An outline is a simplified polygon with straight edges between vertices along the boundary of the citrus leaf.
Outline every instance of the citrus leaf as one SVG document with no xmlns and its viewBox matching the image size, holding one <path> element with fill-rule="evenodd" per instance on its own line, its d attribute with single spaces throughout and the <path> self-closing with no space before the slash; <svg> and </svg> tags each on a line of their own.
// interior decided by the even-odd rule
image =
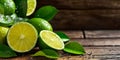
<svg viewBox="0 0 120 60">
<path fill-rule="evenodd" d="M 55 7 L 51 6 L 44 6 L 40 8 L 39 7 L 39 11 L 38 9 L 36 13 L 35 12 L 35 17 L 40 18 L 42 18 L 48 21 L 50 21 L 52 18 L 53 20 L 53 18 L 57 13 L 58 11 Z"/>
<path fill-rule="evenodd" d="M 69 41 L 70 39 L 65 33 L 61 31 L 56 31 L 58 32 L 54 32 L 65 42 Z"/>
<path fill-rule="evenodd" d="M 16 53 L 7 46 L 3 44 L 0 44 L 0 57 L 5 58 L 17 56 Z"/>
<path fill-rule="evenodd" d="M 72 41 L 67 43 L 66 42 L 65 48 L 63 50 L 66 52 L 74 54 L 85 54 L 85 51 L 82 45 L 81 46 L 78 42 Z"/>
<path fill-rule="evenodd" d="M 18 16 L 19 17 L 26 17 L 27 9 L 27 0 L 14 0 L 16 7 L 17 8 L 16 13 Z"/>
<path fill-rule="evenodd" d="M 55 51 L 51 49 L 42 49 L 44 50 L 39 51 L 32 55 L 33 56 L 43 56 L 49 58 L 55 59 L 59 58 L 59 54 Z"/>
</svg>

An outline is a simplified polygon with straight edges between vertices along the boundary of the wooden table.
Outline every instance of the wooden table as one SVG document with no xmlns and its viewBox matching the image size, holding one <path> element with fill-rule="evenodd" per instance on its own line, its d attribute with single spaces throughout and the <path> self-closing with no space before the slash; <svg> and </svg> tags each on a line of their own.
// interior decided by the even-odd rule
<svg viewBox="0 0 120 60">
<path fill-rule="evenodd" d="M 86 50 L 86 54 L 83 56 L 78 56 L 72 55 L 66 54 L 68 55 L 63 56 L 56 60 L 120 60 L 120 30 L 91 30 L 87 31 L 89 30 L 85 30 L 83 31 L 64 31 L 71 39 L 71 41 L 77 41 L 84 46 L 85 50 Z M 0 59 L 1 60 L 51 60 L 53 59 L 49 59 L 44 57 L 32 57 L 28 54 L 21 56 L 19 56 L 14 58 L 6 59 Z"/>
</svg>

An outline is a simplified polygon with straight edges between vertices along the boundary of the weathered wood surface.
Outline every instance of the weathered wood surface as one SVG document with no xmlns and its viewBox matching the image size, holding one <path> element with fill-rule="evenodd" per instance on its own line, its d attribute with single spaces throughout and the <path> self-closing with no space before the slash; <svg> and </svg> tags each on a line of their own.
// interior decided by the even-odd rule
<svg viewBox="0 0 120 60">
<path fill-rule="evenodd" d="M 120 14 L 120 10 L 60 10 L 60 11 L 56 16 L 53 21 L 51 21 L 52 24 L 55 29 L 60 30 L 60 29 L 63 30 L 63 29 L 66 30 L 64 29 L 68 30 L 72 30 L 87 29 L 120 29 L 120 16 L 119 18 Z"/>
<path fill-rule="evenodd" d="M 92 31 L 85 30 L 84 32 L 82 31 L 62 31 L 64 32 L 68 35 L 70 36 L 72 42 L 73 41 L 77 41 L 82 45 L 84 46 L 86 53 L 84 56 L 77 55 L 73 55 L 61 52 L 61 57 L 58 59 L 56 60 L 120 60 L 120 37 L 119 39 L 120 35 L 120 31 L 118 30 L 93 30 L 95 31 L 91 30 Z M 14 58 L 6 59 L 0 59 L 1 60 L 51 60 L 53 59 L 49 59 L 44 57 L 31 57 L 29 54 L 27 55 L 24 54 L 23 56 L 19 56 Z M 38 49 L 33 50 L 35 51 Z M 72 35 L 73 33 L 73 37 Z M 85 37 L 82 37 L 83 36 Z"/>
<path fill-rule="evenodd" d="M 45 5 L 52 5 L 60 9 L 120 9 L 120 1 L 118 0 L 38 0 L 38 4 L 39 6 L 38 7 Z"/>
</svg>

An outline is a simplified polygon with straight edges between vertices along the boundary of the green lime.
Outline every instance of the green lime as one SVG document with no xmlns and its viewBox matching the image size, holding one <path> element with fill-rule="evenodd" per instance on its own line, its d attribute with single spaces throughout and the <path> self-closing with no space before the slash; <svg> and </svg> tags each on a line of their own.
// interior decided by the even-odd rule
<svg viewBox="0 0 120 60">
<path fill-rule="evenodd" d="M 64 50 L 66 52 L 74 54 L 85 54 L 85 51 L 82 45 L 81 45 L 77 42 L 74 41 L 66 43 Z"/>
<path fill-rule="evenodd" d="M 43 56 L 49 58 L 55 59 L 59 58 L 59 54 L 54 50 L 50 49 L 44 49 L 42 50 L 41 50 L 32 55 L 33 56 Z"/>
<path fill-rule="evenodd" d="M 42 30 L 48 30 L 53 31 L 53 29 L 50 23 L 47 21 L 41 18 L 32 18 L 32 19 L 28 21 L 30 23 L 35 26 L 35 27 L 38 31 L 39 32 Z"/>
<path fill-rule="evenodd" d="M 0 14 L 4 14 L 4 7 L 0 2 Z"/>
<path fill-rule="evenodd" d="M 7 42 L 8 44 L 14 51 L 19 52 L 21 53 L 30 51 L 36 44 L 38 36 L 37 30 L 36 30 L 32 24 L 25 22 L 20 22 L 16 23 L 9 29 L 7 37 Z"/>
<path fill-rule="evenodd" d="M 0 26 L 10 26 L 14 24 L 14 19 L 16 18 L 15 15 L 15 14 L 10 15 L 6 15 L 0 14 Z"/>
<path fill-rule="evenodd" d="M 16 7 L 16 13 L 18 17 L 26 17 L 27 9 L 27 0 L 14 0 Z"/>
<path fill-rule="evenodd" d="M 58 32 L 54 32 L 65 42 L 69 41 L 70 39 L 66 34 L 61 31 L 56 31 Z"/>
<path fill-rule="evenodd" d="M 15 52 L 14 51 L 10 49 L 11 48 L 3 44 L 0 44 L 0 56 L 1 58 L 5 58 L 17 56 Z"/>
<path fill-rule="evenodd" d="M 27 0 L 27 14 L 25 15 L 29 16 L 35 11 L 37 3 L 36 4 L 36 0 Z"/>
<path fill-rule="evenodd" d="M 0 3 L 3 4 L 4 8 L 4 14 L 13 14 L 14 13 L 16 9 L 15 4 L 13 0 L 0 0 Z"/>
<path fill-rule="evenodd" d="M 40 18 L 42 18 L 48 21 L 52 20 L 55 15 L 57 14 L 58 10 L 53 6 L 44 6 L 42 7 L 38 10 L 35 12 L 35 17 Z"/>
<path fill-rule="evenodd" d="M 41 50 L 42 47 L 43 49 L 50 48 L 57 50 L 61 50 L 64 49 L 64 44 L 61 38 L 55 33 L 51 31 L 47 30 L 42 30 L 39 34 L 40 39 L 39 39 L 38 43 Z"/>
<path fill-rule="evenodd" d="M 4 27 L 0 26 L 0 43 L 5 43 L 5 39 L 8 31 L 10 29 L 8 27 Z"/>
</svg>

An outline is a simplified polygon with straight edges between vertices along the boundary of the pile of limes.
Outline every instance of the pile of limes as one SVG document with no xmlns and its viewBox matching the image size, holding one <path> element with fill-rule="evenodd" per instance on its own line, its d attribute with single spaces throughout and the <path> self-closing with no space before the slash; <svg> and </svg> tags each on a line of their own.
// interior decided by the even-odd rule
<svg viewBox="0 0 120 60">
<path fill-rule="evenodd" d="M 0 57 L 5 58 L 13 57 L 18 55 L 19 53 L 23 53 L 31 51 L 33 48 L 38 47 L 40 51 L 36 52 L 37 53 L 30 55 L 33 56 L 44 56 L 48 58 L 55 58 L 55 59 L 59 57 L 60 56 L 58 52 L 59 51 L 64 51 L 73 54 L 84 54 L 85 52 L 82 46 L 77 42 L 73 41 L 69 41 L 70 39 L 67 35 L 60 31 L 54 32 L 52 26 L 49 22 L 49 21 L 53 19 L 53 17 L 57 14 L 58 10 L 53 6 L 44 6 L 35 11 L 37 5 L 36 0 L 0 0 Z M 32 15 L 33 18 L 30 18 L 28 17 Z"/>
</svg>

